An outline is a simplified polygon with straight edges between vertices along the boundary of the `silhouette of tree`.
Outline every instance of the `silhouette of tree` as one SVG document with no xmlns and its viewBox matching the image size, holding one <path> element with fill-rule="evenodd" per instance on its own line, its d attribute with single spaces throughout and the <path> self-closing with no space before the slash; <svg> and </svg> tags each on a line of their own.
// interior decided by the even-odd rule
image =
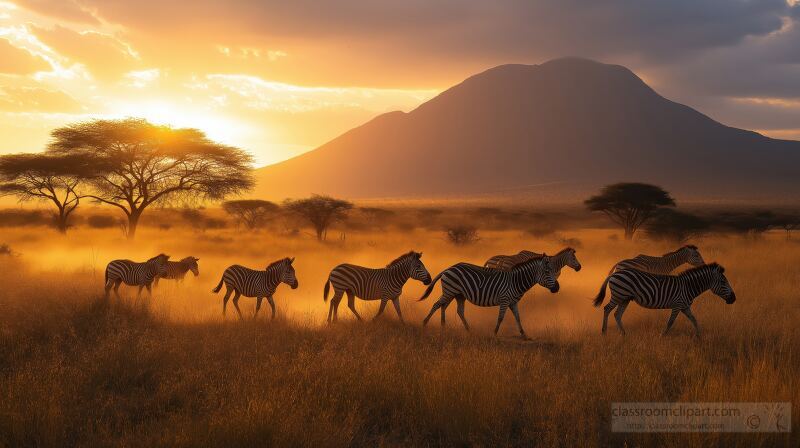
<svg viewBox="0 0 800 448">
<path fill-rule="evenodd" d="M 774 224 L 782 229 L 786 232 L 786 240 L 789 241 L 791 240 L 791 232 L 794 230 L 800 229 L 800 215 L 796 214 L 784 214 L 777 217 Z"/>
<path fill-rule="evenodd" d="M 377 207 L 360 207 L 359 210 L 369 225 L 376 228 L 383 229 L 386 227 L 388 221 L 397 215 L 394 211 Z"/>
<path fill-rule="evenodd" d="M 127 231 L 128 238 L 134 238 L 141 215 L 152 204 L 182 198 L 214 200 L 252 188 L 252 157 L 241 149 L 213 142 L 197 129 L 179 129 L 151 124 L 143 119 L 128 118 L 119 120 L 95 120 L 77 123 L 56 129 L 52 132 L 53 140 L 46 151 L 56 155 L 80 154 L 94 157 L 98 170 L 88 178 L 94 190 L 85 197 L 122 209 L 128 220 Z"/>
<path fill-rule="evenodd" d="M 644 225 L 644 229 L 648 237 L 655 240 L 664 240 L 677 243 L 685 243 L 690 239 L 700 236 L 708 231 L 709 227 L 709 223 L 704 219 L 696 215 L 671 209 L 666 208 L 658 211 L 652 219 Z"/>
<path fill-rule="evenodd" d="M 242 221 L 248 229 L 256 229 L 264 224 L 275 214 L 280 210 L 280 206 L 272 202 L 264 200 L 234 200 L 224 202 L 222 206 L 225 212 L 237 219 L 237 223 Z"/>
<path fill-rule="evenodd" d="M 586 200 L 585 204 L 589 210 L 601 212 L 605 214 L 614 222 L 623 227 L 627 241 L 632 239 L 638 228 L 651 219 L 663 207 L 675 207 L 675 201 L 666 191 L 657 186 L 640 183 L 619 183 L 605 186 L 599 195 L 594 196 Z"/>
<path fill-rule="evenodd" d="M 83 180 L 95 170 L 91 157 L 79 154 L 12 154 L 0 157 L 0 195 L 13 195 L 18 197 L 20 201 L 38 200 L 51 202 L 56 208 L 54 215 L 54 222 L 60 233 L 67 233 L 70 216 L 78 206 L 81 199 L 86 195 Z"/>
<path fill-rule="evenodd" d="M 316 233 L 317 239 L 321 241 L 325 240 L 326 232 L 330 225 L 337 221 L 343 220 L 347 216 L 347 212 L 353 208 L 353 204 L 348 201 L 321 195 L 313 195 L 309 198 L 294 200 L 287 199 L 284 203 L 286 210 L 295 214 L 301 217 L 312 225 Z"/>
</svg>

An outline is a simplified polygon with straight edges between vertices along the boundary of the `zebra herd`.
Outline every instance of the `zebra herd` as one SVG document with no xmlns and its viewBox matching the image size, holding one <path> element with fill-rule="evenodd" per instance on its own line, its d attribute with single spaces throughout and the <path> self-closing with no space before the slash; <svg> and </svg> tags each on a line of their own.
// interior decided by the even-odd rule
<svg viewBox="0 0 800 448">
<path fill-rule="evenodd" d="M 566 248 L 552 256 L 524 250 L 514 255 L 498 255 L 491 258 L 482 266 L 462 262 L 449 267 L 432 279 L 422 260 L 422 253 L 413 251 L 403 254 L 382 268 L 375 269 L 351 264 L 341 264 L 332 269 L 324 285 L 323 299 L 327 302 L 331 286 L 334 291 L 330 302 L 327 319 L 329 323 L 337 321 L 340 301 L 347 294 L 348 307 L 358 320 L 363 320 L 355 308 L 355 298 L 370 301 L 381 300 L 375 319 L 383 313 L 388 302 L 392 302 L 399 319 L 403 321 L 399 300 L 404 285 L 411 278 L 428 286 L 419 301 L 425 300 L 432 292 L 437 282 L 441 281 L 441 295 L 422 322 L 424 327 L 437 310 L 441 310 L 441 325 L 445 326 L 445 310 L 454 299 L 457 304 L 457 314 L 468 332 L 469 326 L 464 314 L 466 301 L 481 307 L 499 307 L 494 334 L 498 332 L 507 310 L 512 310 L 521 338 L 527 338 L 520 320 L 518 305 L 525 293 L 538 284 L 557 294 L 560 287 L 558 279 L 564 265 L 580 272 L 582 267 L 573 248 Z M 605 279 L 593 303 L 598 308 L 603 302 L 608 288 L 611 292 L 610 302 L 603 308 L 602 334 L 606 333 L 608 317 L 613 310 L 618 330 L 624 335 L 622 316 L 629 303 L 634 301 L 644 308 L 672 310 L 663 335 L 669 331 L 680 312 L 693 324 L 697 337 L 701 333 L 691 309 L 693 300 L 708 289 L 731 305 L 737 298 L 724 273 L 724 268 L 717 263 L 705 264 L 697 246 L 687 245 L 659 257 L 642 255 L 616 263 Z M 274 294 L 280 284 L 284 283 L 295 289 L 299 286 L 292 258 L 284 258 L 270 264 L 262 271 L 238 265 L 229 266 L 212 292 L 217 293 L 225 286 L 226 290 L 223 300 L 223 316 L 230 298 L 240 318 L 242 314 L 237 302 L 241 296 L 256 298 L 256 316 L 265 297 L 275 318 Z M 159 279 L 182 280 L 189 271 L 199 276 L 198 258 L 187 257 L 178 262 L 171 262 L 168 255 L 160 254 L 142 263 L 126 260 L 114 260 L 108 264 L 105 274 L 105 295 L 107 299 L 111 288 L 118 298 L 121 283 L 138 287 L 137 299 L 144 288 L 152 295 L 151 285 L 157 285 Z M 670 275 L 673 270 L 687 263 L 693 267 L 676 275 Z"/>
</svg>

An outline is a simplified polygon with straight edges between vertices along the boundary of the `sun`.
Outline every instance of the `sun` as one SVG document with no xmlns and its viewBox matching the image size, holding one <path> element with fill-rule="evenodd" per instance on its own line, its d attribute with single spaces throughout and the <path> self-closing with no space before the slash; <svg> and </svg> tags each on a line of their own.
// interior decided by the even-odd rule
<svg viewBox="0 0 800 448">
<path fill-rule="evenodd" d="M 166 125 L 176 128 L 195 128 L 204 132 L 210 139 L 222 143 L 237 146 L 245 145 L 248 141 L 248 137 L 252 132 L 242 121 L 232 118 L 203 106 L 194 107 L 165 99 L 155 98 L 140 100 L 126 100 L 112 106 L 109 118 L 119 118 L 132 117 L 143 118 L 155 124 Z"/>
</svg>

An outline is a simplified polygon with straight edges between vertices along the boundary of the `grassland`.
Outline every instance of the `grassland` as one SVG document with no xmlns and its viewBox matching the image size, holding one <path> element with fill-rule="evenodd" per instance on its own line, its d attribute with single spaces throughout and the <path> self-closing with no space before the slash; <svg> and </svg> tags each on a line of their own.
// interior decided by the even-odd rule
<svg viewBox="0 0 800 448">
<path fill-rule="evenodd" d="M 436 231 L 422 230 L 350 233 L 345 242 L 321 244 L 303 235 L 291 238 L 226 229 L 198 233 L 188 229 L 159 230 L 144 228 L 135 243 L 128 243 L 112 231 L 78 229 L 65 238 L 51 231 L 5 230 L 2 238 L 20 255 L 0 258 L 0 445 L 11 446 L 438 446 L 655 446 L 798 446 L 800 417 L 800 296 L 800 245 L 777 234 L 755 239 L 715 236 L 697 241 L 706 259 L 722 263 L 739 299 L 732 306 L 707 293 L 693 307 L 705 335 L 694 340 L 689 323 L 681 316 L 669 337 L 659 337 L 669 313 L 630 306 L 625 318 L 628 337 L 619 336 L 612 321 L 608 336 L 598 334 L 602 312 L 589 303 L 614 260 L 641 253 L 664 253 L 672 247 L 645 241 L 626 242 L 612 239 L 610 230 L 569 230 L 561 235 L 581 243 L 577 253 L 585 268 L 580 273 L 565 270 L 556 296 L 540 288 L 522 300 L 523 323 L 533 342 L 516 341 L 513 320 L 507 319 L 498 338 L 490 336 L 497 310 L 466 309 L 473 331 L 465 333 L 451 307 L 447 330 L 440 330 L 437 318 L 424 331 L 418 322 L 436 299 L 415 303 L 423 288 L 419 283 L 408 283 L 401 303 L 409 325 L 399 325 L 390 306 L 384 320 L 359 324 L 343 306 L 339 325 L 322 324 L 327 308 L 320 295 L 328 269 L 343 261 L 379 266 L 410 249 L 423 250 L 425 263 L 433 274 L 458 261 L 482 262 L 491 255 L 527 248 L 555 252 L 564 244 L 555 237 L 536 238 L 516 230 L 485 231 L 477 244 L 453 248 Z M 786 401 L 794 404 L 793 434 L 627 434 L 610 432 L 610 403 L 616 401 Z M 259 268 L 282 256 L 294 256 L 300 287 L 278 289 L 279 319 L 252 318 L 253 300 L 241 299 L 246 320 L 221 316 L 221 297 L 210 293 L 225 266 L 235 262 Z M 101 299 L 104 263 L 114 258 L 144 259 L 159 252 L 200 257 L 201 277 L 187 279 L 183 285 L 163 283 L 152 299 L 136 300 L 128 289 L 122 301 Z M 357 306 L 369 317 L 378 307 L 359 300 Z"/>
</svg>

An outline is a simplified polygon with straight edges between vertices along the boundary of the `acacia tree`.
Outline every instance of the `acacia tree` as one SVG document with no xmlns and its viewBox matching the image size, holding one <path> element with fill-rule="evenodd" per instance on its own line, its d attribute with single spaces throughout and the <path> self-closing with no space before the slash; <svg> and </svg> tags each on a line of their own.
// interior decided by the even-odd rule
<svg viewBox="0 0 800 448">
<path fill-rule="evenodd" d="M 119 208 L 128 219 L 127 232 L 129 238 L 133 239 L 142 214 L 151 204 L 182 198 L 197 200 L 217 200 L 252 188 L 252 157 L 243 150 L 211 141 L 198 129 L 179 129 L 151 124 L 143 119 L 130 118 L 118 120 L 95 120 L 77 123 L 56 129 L 52 132 L 53 140 L 48 147 L 48 153 L 57 155 L 78 154 L 92 157 L 99 169 L 88 178 L 93 193 L 85 195 L 97 201 Z"/>
<path fill-rule="evenodd" d="M 253 199 L 254 200 L 237 200 L 227 201 L 223 203 L 222 208 L 229 214 L 245 225 L 249 229 L 255 229 L 261 226 L 269 220 L 271 216 L 281 209 L 278 205 L 270 201 Z"/>
<path fill-rule="evenodd" d="M 605 186 L 599 195 L 594 196 L 586 200 L 585 204 L 589 210 L 602 212 L 614 222 L 623 227 L 627 241 L 632 239 L 637 229 L 655 216 L 658 211 L 665 207 L 675 207 L 675 202 L 668 192 L 657 186 L 641 183 L 619 183 Z"/>
<path fill-rule="evenodd" d="M 329 226 L 335 222 L 345 218 L 348 211 L 353 208 L 353 204 L 347 201 L 321 195 L 313 195 L 309 198 L 294 200 L 288 199 L 283 203 L 286 210 L 295 214 L 302 218 L 312 225 L 316 233 L 317 239 L 321 241 L 325 240 L 326 232 Z"/>
<path fill-rule="evenodd" d="M 39 200 L 50 202 L 55 206 L 54 221 L 57 228 L 62 234 L 67 232 L 70 216 L 78 206 L 85 193 L 83 182 L 96 169 L 90 157 L 72 154 L 60 155 L 35 153 L 37 154 L 13 154 L 0 157 L 0 195 L 15 195 L 21 201 Z"/>
</svg>

